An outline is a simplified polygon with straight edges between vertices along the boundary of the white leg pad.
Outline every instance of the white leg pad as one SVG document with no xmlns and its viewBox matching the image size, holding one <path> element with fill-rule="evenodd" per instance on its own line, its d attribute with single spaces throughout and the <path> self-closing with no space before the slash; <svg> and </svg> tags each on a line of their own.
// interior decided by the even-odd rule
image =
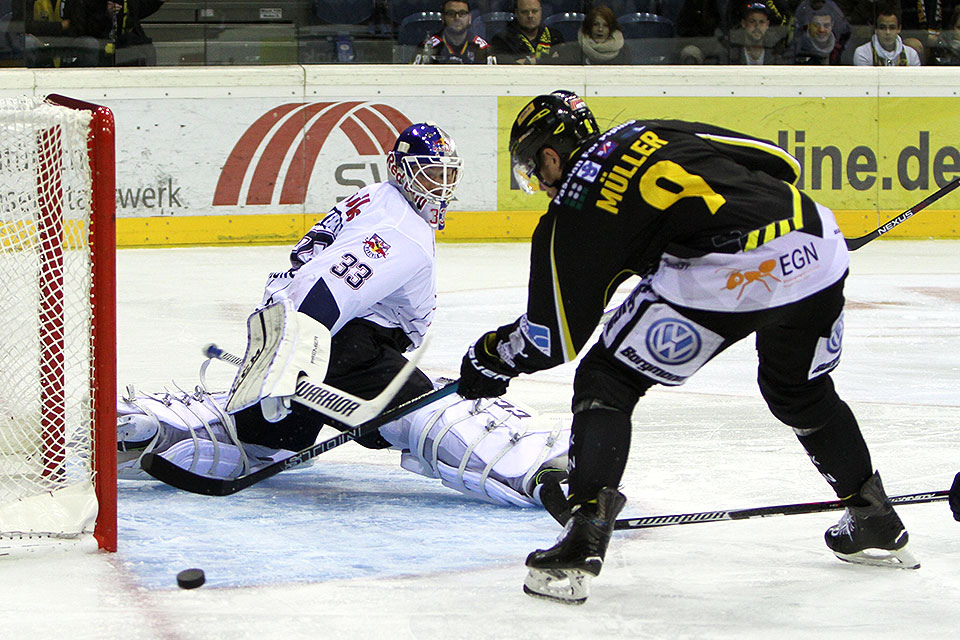
<svg viewBox="0 0 960 640">
<path fill-rule="evenodd" d="M 569 446 L 570 427 L 563 427 L 559 420 L 545 420 L 532 411 L 501 398 L 478 401 L 466 400 L 457 395 L 451 395 L 380 428 L 381 434 L 396 447 L 404 451 L 401 460 L 401 467 L 425 476 L 439 478 L 443 484 L 462 493 L 495 503 L 534 507 L 537 503 L 530 494 L 532 478 L 546 461 L 565 456 Z"/>
</svg>

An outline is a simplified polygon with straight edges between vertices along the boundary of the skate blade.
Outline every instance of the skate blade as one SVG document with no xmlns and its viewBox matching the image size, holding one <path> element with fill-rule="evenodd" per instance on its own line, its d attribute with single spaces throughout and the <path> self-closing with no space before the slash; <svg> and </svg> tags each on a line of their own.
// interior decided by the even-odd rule
<svg viewBox="0 0 960 640">
<path fill-rule="evenodd" d="M 588 599 L 590 591 L 590 580 L 595 576 L 582 570 L 570 569 L 542 570 L 533 568 L 529 568 L 523 587 L 525 593 L 531 596 L 545 599 L 564 604 L 581 605 Z"/>
<path fill-rule="evenodd" d="M 920 568 L 920 562 L 909 552 L 905 548 L 898 550 L 874 549 L 868 549 L 851 554 L 834 553 L 842 561 L 858 564 L 877 566 L 883 566 L 902 569 L 916 569 Z"/>
</svg>

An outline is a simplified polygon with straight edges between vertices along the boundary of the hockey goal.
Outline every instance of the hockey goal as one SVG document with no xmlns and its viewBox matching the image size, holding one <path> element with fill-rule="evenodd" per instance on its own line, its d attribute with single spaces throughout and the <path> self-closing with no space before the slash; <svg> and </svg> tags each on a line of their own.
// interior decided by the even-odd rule
<svg viewBox="0 0 960 640">
<path fill-rule="evenodd" d="M 115 233 L 114 120 L 107 108 L 52 94 L 46 98 L 0 99 L 0 284 L 0 418 L 0 556 L 64 546 L 116 550 L 116 472 Z"/>
</svg>

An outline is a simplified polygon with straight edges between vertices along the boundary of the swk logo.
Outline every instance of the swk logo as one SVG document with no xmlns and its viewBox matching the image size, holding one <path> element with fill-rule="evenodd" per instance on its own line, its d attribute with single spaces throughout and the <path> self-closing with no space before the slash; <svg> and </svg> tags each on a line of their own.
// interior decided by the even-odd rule
<svg viewBox="0 0 960 640">
<path fill-rule="evenodd" d="M 213 205 L 231 205 L 300 204 L 304 202 L 310 178 L 322 148 L 335 130 L 344 133 L 360 156 L 381 156 L 391 149 L 399 133 L 413 123 L 402 113 L 387 105 L 356 101 L 344 102 L 290 103 L 273 108 L 250 125 L 233 148 L 222 169 L 213 200 Z M 361 180 L 342 180 L 345 170 L 367 168 L 365 163 L 347 163 L 336 167 L 335 176 L 341 185 L 365 186 Z M 376 163 L 369 163 L 375 182 L 379 180 L 379 168 Z"/>
</svg>

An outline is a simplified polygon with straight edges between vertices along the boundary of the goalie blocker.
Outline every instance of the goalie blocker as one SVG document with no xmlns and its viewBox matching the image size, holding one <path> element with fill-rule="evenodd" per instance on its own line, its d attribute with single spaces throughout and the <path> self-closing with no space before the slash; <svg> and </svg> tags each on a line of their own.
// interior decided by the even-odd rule
<svg viewBox="0 0 960 640">
<path fill-rule="evenodd" d="M 226 412 L 233 414 L 259 403 L 264 418 L 270 422 L 278 422 L 290 414 L 292 400 L 342 424 L 352 427 L 372 419 L 382 412 L 412 374 L 426 346 L 426 341 L 381 393 L 371 400 L 366 400 L 324 383 L 331 352 L 331 337 L 328 329 L 311 317 L 295 310 L 289 300 L 285 299 L 252 313 L 247 320 L 248 343 L 245 354 L 226 401 Z M 210 357 L 234 360 L 213 344 L 204 349 Z"/>
</svg>

